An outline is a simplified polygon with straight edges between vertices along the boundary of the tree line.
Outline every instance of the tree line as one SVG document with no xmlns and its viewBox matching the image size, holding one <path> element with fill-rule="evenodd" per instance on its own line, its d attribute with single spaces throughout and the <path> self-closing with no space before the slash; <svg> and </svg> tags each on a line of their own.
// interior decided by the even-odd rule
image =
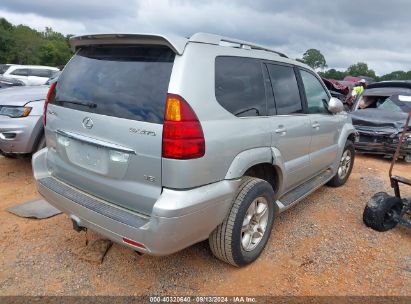
<svg viewBox="0 0 411 304">
<path fill-rule="evenodd" d="M 64 35 L 54 31 L 48 27 L 41 32 L 24 25 L 20 25 L 14 26 L 4 18 L 0 18 L 0 63 L 24 64 L 53 66 L 58 67 L 66 64 L 73 54 L 68 42 L 71 35 Z"/>
<path fill-rule="evenodd" d="M 44 65 L 60 67 L 66 64 L 73 54 L 69 44 L 69 38 L 73 35 L 64 35 L 58 32 L 53 31 L 49 26 L 43 31 L 38 31 L 27 26 L 23 25 L 13 25 L 4 18 L 0 18 L 0 63 L 27 64 Z M 362 62 L 351 65 L 344 71 L 339 71 L 335 69 L 330 69 L 326 70 L 327 64 L 324 56 L 318 49 L 309 49 L 304 53 L 302 58 L 297 60 L 305 63 L 317 70 L 322 70 L 319 74 L 325 78 L 341 80 L 346 76 L 367 76 L 379 80 L 411 80 L 411 71 L 395 71 L 382 76 L 377 76 L 373 70 L 369 68 L 367 64 Z"/>
<path fill-rule="evenodd" d="M 381 76 L 377 76 L 374 70 L 370 69 L 366 63 L 362 62 L 357 63 L 350 66 L 344 71 L 339 71 L 335 69 L 324 70 L 328 67 L 324 56 L 319 50 L 315 49 L 309 49 L 304 53 L 302 58 L 297 60 L 306 64 L 317 70 L 320 69 L 324 71 L 319 72 L 320 76 L 330 79 L 343 80 L 347 76 L 365 76 L 373 78 L 377 81 L 394 80 L 411 80 L 411 71 L 395 71 Z"/>
</svg>

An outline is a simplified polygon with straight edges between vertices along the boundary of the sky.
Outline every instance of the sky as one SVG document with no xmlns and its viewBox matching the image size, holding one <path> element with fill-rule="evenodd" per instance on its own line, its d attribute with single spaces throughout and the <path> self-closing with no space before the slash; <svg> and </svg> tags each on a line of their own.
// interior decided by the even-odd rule
<svg viewBox="0 0 411 304">
<path fill-rule="evenodd" d="M 349 65 L 359 62 L 366 62 L 379 76 L 396 70 L 411 70 L 411 0 L 405 0 L 327 0 L 208 0 L 197 1 L 179 0 L 121 0 L 109 1 L 86 0 L 0 0 L 0 16 L 15 24 L 24 24 L 41 31 L 47 26 L 65 34 L 110 33 L 171 33 L 188 37 L 196 32 L 209 32 L 266 45 L 285 53 L 291 58 L 300 58 L 307 49 L 314 48 L 319 49 L 325 57 L 329 67 L 344 71 Z"/>
</svg>

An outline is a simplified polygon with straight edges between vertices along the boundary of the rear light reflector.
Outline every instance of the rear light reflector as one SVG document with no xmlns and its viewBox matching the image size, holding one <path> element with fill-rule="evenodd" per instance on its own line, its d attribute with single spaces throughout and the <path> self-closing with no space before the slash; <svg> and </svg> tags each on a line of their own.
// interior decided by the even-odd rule
<svg viewBox="0 0 411 304">
<path fill-rule="evenodd" d="M 47 108 L 50 101 L 55 91 L 55 90 L 57 83 L 58 82 L 55 82 L 50 85 L 47 95 L 44 105 L 43 112 L 43 125 L 46 126 L 47 120 Z"/>
<path fill-rule="evenodd" d="M 126 244 L 139 248 L 145 249 L 147 248 L 143 245 L 139 243 L 129 239 L 123 237 L 123 242 Z"/>
<path fill-rule="evenodd" d="M 202 128 L 197 116 L 191 107 L 180 95 L 168 94 L 167 97 L 163 129 L 162 154 L 163 158 L 182 159 L 191 159 L 203 157 L 205 153 L 205 142 Z"/>
</svg>

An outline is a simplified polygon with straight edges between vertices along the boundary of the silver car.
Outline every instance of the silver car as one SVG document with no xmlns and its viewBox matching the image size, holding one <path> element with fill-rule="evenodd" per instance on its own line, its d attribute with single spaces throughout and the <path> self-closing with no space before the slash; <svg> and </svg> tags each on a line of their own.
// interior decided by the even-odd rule
<svg viewBox="0 0 411 304">
<path fill-rule="evenodd" d="M 48 90 L 48 86 L 44 85 L 42 86 L 21 86 L 6 88 L 0 90 L 0 151 L 7 156 L 19 154 L 27 154 L 35 152 L 45 147 L 45 142 L 42 119 L 44 103 Z"/>
<path fill-rule="evenodd" d="M 60 72 L 56 72 L 54 76 L 47 81 L 45 85 L 35 86 L 22 86 L 12 87 L 0 90 L 0 152 L 7 156 L 13 156 L 33 153 L 45 147 L 46 143 L 44 135 L 43 118 L 44 104 L 50 85 L 57 81 Z"/>
<path fill-rule="evenodd" d="M 273 50 L 252 43 L 205 33 L 198 33 L 188 38 L 158 35 L 122 34 L 90 35 L 71 38 L 71 45 L 77 52 L 66 66 L 57 83 L 50 88 L 45 113 L 47 147 L 33 156 L 34 174 L 40 193 L 52 204 L 69 215 L 76 230 L 91 229 L 117 242 L 140 252 L 155 255 L 167 255 L 209 238 L 210 248 L 216 257 L 235 266 L 241 266 L 252 262 L 260 255 L 268 240 L 275 217 L 324 184 L 340 186 L 346 182 L 353 167 L 355 130 L 340 101 L 332 98 L 319 77 L 312 69 Z"/>
</svg>

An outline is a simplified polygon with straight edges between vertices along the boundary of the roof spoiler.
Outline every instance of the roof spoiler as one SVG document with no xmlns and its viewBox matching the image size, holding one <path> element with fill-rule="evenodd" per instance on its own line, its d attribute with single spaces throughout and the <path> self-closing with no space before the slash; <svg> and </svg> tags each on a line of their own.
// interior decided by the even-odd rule
<svg viewBox="0 0 411 304">
<path fill-rule="evenodd" d="M 177 36 L 169 35 L 145 34 L 91 34 L 93 35 L 75 36 L 70 38 L 69 42 L 71 47 L 75 50 L 82 46 L 95 45 L 122 44 L 162 45 L 167 46 L 179 55 L 183 54 L 185 47 L 188 41 L 188 39 Z"/>
<path fill-rule="evenodd" d="M 75 50 L 82 46 L 91 45 L 114 44 L 135 44 L 158 45 L 164 45 L 170 47 L 177 55 L 182 55 L 186 46 L 189 42 L 210 44 L 244 49 L 249 50 L 259 50 L 274 53 L 282 57 L 288 58 L 286 55 L 273 49 L 250 42 L 208 33 L 197 33 L 188 38 L 184 38 L 180 36 L 153 34 L 96 34 L 80 36 L 77 36 L 70 38 L 70 45 Z"/>
</svg>

